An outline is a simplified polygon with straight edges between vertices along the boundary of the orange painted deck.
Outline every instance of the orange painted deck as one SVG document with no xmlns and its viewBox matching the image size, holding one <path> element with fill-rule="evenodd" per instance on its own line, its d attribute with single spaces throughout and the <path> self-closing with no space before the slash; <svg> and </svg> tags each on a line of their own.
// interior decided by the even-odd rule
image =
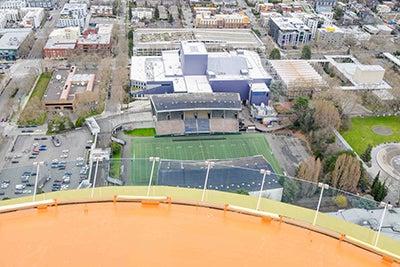
<svg viewBox="0 0 400 267">
<path fill-rule="evenodd" d="M 32 209 L 0 214 L 0 266 L 218 266 L 344 266 L 400 266 L 399 264 L 386 262 L 378 255 L 337 239 L 296 226 L 276 221 L 266 222 L 258 217 L 209 208 L 171 204 L 161 204 L 157 206 L 122 202 L 108 203 L 75 204 L 63 205 L 42 210 Z"/>
</svg>

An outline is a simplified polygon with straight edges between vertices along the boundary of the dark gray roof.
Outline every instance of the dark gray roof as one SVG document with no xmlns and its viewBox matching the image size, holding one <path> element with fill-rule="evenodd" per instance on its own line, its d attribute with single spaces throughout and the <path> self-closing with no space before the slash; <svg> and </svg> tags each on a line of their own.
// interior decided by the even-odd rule
<svg viewBox="0 0 400 267">
<path fill-rule="evenodd" d="M 271 165 L 265 160 L 263 156 L 254 156 L 228 160 L 213 160 L 215 164 L 210 171 L 207 188 L 225 191 L 235 191 L 239 189 L 244 189 L 249 192 L 260 191 L 263 175 L 258 171 L 264 169 L 273 171 Z M 204 161 L 175 161 L 161 160 L 158 170 L 158 185 L 176 186 L 180 187 L 199 188 L 203 188 L 205 177 L 206 177 L 207 167 Z M 272 172 L 266 179 L 263 190 L 282 188 L 278 177 Z"/>
<path fill-rule="evenodd" d="M 154 108 L 156 112 L 186 111 L 195 110 L 241 110 L 241 104 L 240 97 L 238 93 L 183 93 L 181 94 L 172 94 L 154 95 L 150 96 L 151 101 Z"/>
</svg>

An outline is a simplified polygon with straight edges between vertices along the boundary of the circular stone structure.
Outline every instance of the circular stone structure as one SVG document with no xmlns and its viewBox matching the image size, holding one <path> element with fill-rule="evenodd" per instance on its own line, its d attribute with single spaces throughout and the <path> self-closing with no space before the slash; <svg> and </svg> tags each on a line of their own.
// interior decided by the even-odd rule
<svg viewBox="0 0 400 267">
<path fill-rule="evenodd" d="M 0 266 L 203 266 L 329 266 L 364 266 L 400 266 L 397 262 L 389 262 L 376 253 L 326 234 L 284 221 L 267 219 L 256 216 L 230 211 L 215 207 L 195 206 L 189 204 L 121 202 L 96 202 L 67 204 L 0 213 L 0 249 L 1 253 Z"/>
<path fill-rule="evenodd" d="M 383 126 L 374 126 L 372 129 L 372 131 L 376 134 L 384 136 L 389 136 L 393 134 L 393 132 L 391 128 Z"/>
<path fill-rule="evenodd" d="M 387 144 L 381 145 L 375 149 L 377 150 L 376 154 L 376 161 L 380 169 L 384 172 L 389 175 L 393 178 L 400 181 L 400 143 L 394 143 L 390 144 Z"/>
</svg>

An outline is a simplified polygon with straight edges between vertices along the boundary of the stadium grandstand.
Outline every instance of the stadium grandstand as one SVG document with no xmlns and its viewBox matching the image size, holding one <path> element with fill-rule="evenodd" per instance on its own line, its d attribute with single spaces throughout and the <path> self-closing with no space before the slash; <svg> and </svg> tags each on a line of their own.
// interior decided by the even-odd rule
<svg viewBox="0 0 400 267">
<path fill-rule="evenodd" d="M 171 94 L 151 95 L 150 97 L 153 115 L 156 122 L 156 131 L 157 135 L 180 135 L 191 134 L 214 133 L 234 133 L 239 131 L 238 113 L 241 109 L 241 103 L 239 93 L 183 93 L 181 94 Z"/>
</svg>

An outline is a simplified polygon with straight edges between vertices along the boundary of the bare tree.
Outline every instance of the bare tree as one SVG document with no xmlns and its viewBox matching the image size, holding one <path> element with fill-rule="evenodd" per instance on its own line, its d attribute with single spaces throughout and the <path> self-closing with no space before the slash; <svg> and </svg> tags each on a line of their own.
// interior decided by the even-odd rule
<svg viewBox="0 0 400 267">
<path fill-rule="evenodd" d="M 332 127 L 336 129 L 340 129 L 341 121 L 339 113 L 337 109 L 331 101 L 323 100 L 317 100 L 313 102 L 315 110 L 314 115 L 313 114 L 314 118 L 315 125 L 319 128 L 328 128 Z"/>
<path fill-rule="evenodd" d="M 337 158 L 334 169 L 331 174 L 331 180 L 332 186 L 346 191 L 352 192 L 356 192 L 357 188 L 361 175 L 361 168 L 359 160 L 353 155 L 349 154 L 342 154 Z"/>
<path fill-rule="evenodd" d="M 319 158 L 310 157 L 300 163 L 298 170 L 297 177 L 298 175 L 298 178 L 311 182 L 309 184 L 305 182 L 303 182 L 301 187 L 302 195 L 309 197 L 313 195 L 316 192 L 317 186 L 321 172 L 322 167 L 321 166 L 321 162 Z"/>
</svg>

